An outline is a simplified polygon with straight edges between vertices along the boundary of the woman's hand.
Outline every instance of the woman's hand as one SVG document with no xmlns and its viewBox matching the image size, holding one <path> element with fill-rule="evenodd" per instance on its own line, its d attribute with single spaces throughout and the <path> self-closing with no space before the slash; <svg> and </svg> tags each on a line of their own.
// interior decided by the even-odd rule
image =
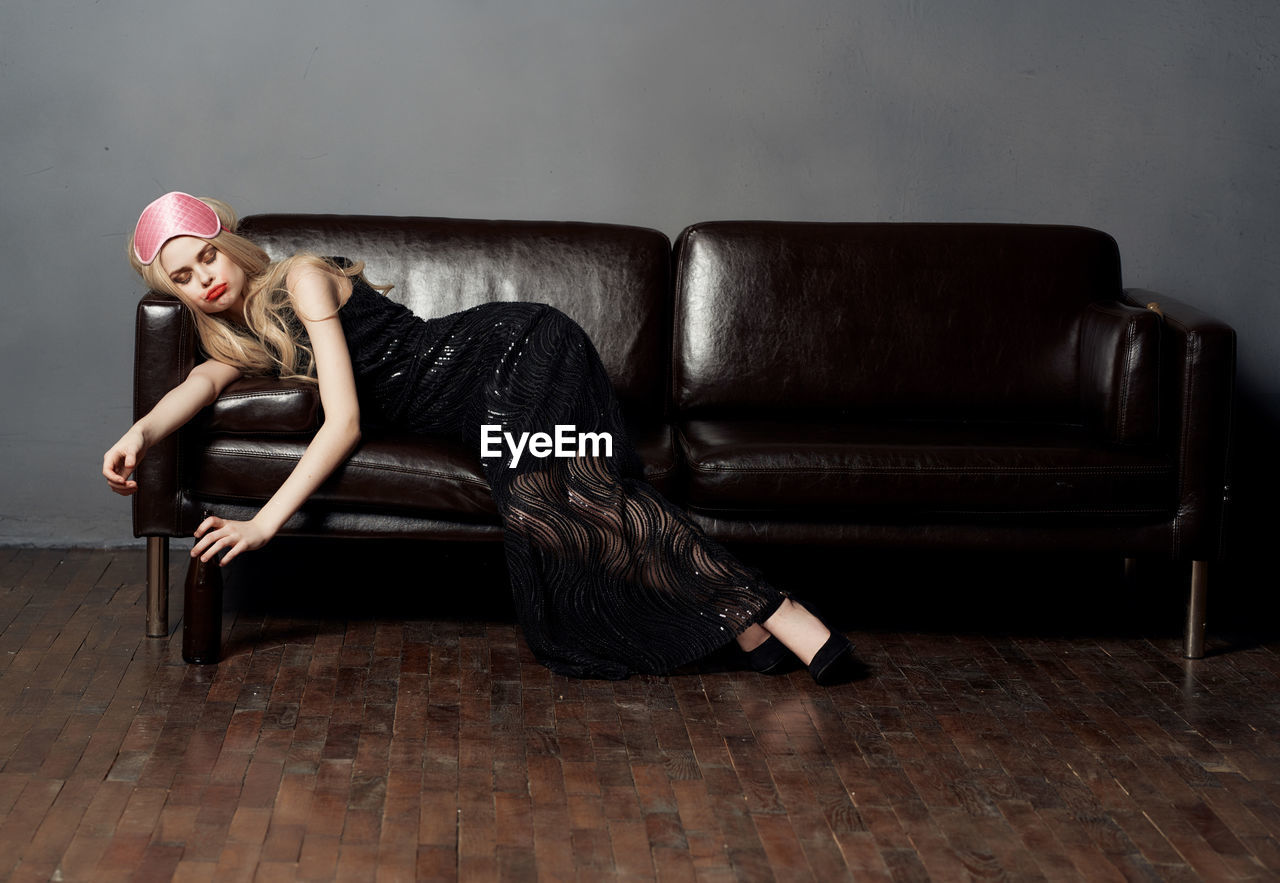
<svg viewBox="0 0 1280 883">
<path fill-rule="evenodd" d="M 210 359 L 194 367 L 183 381 L 167 393 L 146 415 L 136 422 L 104 456 L 102 472 L 112 490 L 119 494 L 127 496 L 137 492 L 139 486 L 130 477 L 150 446 L 159 442 L 188 421 L 203 408 L 215 401 L 225 387 L 240 377 L 240 370 Z"/>
<path fill-rule="evenodd" d="M 129 430 L 104 456 L 102 472 L 112 490 L 117 493 L 126 496 L 136 493 L 138 489 L 137 481 L 130 478 L 146 452 L 148 445 L 142 432 L 135 427 Z"/>
<path fill-rule="evenodd" d="M 263 527 L 255 520 L 245 522 L 222 519 L 216 516 L 207 516 L 193 534 L 199 539 L 191 551 L 191 558 L 200 557 L 202 562 L 208 562 L 221 548 L 226 550 L 220 562 L 223 567 L 242 552 L 260 548 L 268 542 L 274 534 Z"/>
</svg>

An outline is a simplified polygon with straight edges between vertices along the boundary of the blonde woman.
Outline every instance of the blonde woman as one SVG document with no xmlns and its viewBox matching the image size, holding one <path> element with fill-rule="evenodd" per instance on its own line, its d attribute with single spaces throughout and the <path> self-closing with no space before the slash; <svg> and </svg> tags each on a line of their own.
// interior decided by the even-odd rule
<svg viewBox="0 0 1280 883">
<path fill-rule="evenodd" d="M 622 678 L 634 672 L 662 674 L 736 640 L 754 670 L 777 674 L 803 662 L 818 683 L 846 682 L 861 673 L 850 642 L 730 555 L 645 483 L 599 355 L 581 328 L 553 307 L 527 303 L 486 303 L 443 318 L 423 320 L 367 283 L 361 265 L 301 254 L 273 263 L 262 249 L 236 233 L 236 215 L 226 204 L 173 191 L 146 207 L 129 242 L 130 261 L 150 288 L 175 294 L 191 311 L 205 359 L 104 455 L 103 473 L 113 491 L 128 496 L 138 489 L 132 474 L 150 446 L 175 431 L 242 375 L 301 377 L 318 384 L 325 420 L 290 475 L 249 522 L 209 516 L 199 525 L 191 554 L 207 561 L 221 551 L 223 564 L 265 544 L 359 444 L 362 409 L 410 431 L 453 437 L 482 452 L 482 463 L 501 517 L 515 606 L 526 638 L 536 657 L 555 672 L 578 677 Z M 509 452 L 482 445 L 482 427 L 496 425 L 514 437 L 565 425 L 612 440 L 611 449 L 573 458 L 510 457 Z"/>
</svg>

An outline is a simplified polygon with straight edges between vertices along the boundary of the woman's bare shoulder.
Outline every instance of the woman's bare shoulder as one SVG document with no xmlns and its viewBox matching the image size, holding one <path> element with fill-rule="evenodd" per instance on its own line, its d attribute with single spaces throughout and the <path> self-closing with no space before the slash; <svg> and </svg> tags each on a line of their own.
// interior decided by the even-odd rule
<svg viewBox="0 0 1280 883">
<path fill-rule="evenodd" d="M 332 317 L 351 294 L 352 283 L 349 277 L 335 270 L 325 262 L 295 261 L 286 274 L 285 284 L 302 317 Z"/>
</svg>

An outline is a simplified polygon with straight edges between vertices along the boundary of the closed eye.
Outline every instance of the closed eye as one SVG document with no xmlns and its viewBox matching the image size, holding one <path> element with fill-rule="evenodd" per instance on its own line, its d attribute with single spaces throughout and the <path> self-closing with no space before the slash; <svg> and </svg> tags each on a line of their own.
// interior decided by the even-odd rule
<svg viewBox="0 0 1280 883">
<path fill-rule="evenodd" d="M 212 244 L 208 244 L 198 255 L 198 260 L 205 264 L 212 264 L 218 255 L 217 249 Z M 186 284 L 191 278 L 190 270 L 182 269 L 169 276 L 173 282 L 178 285 Z"/>
</svg>

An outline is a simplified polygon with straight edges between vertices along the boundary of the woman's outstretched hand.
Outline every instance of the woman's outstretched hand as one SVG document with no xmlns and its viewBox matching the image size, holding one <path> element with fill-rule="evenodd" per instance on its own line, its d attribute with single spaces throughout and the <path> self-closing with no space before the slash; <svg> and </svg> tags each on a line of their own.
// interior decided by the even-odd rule
<svg viewBox="0 0 1280 883">
<path fill-rule="evenodd" d="M 207 516 L 193 534 L 199 540 L 191 550 L 191 558 L 200 557 L 203 562 L 208 562 L 221 548 L 226 550 L 220 562 L 224 566 L 242 552 L 260 548 L 272 538 L 273 534 L 262 527 L 254 519 L 246 522 L 222 519 L 216 516 Z"/>
<path fill-rule="evenodd" d="M 131 477 L 144 456 L 148 446 L 141 432 L 131 428 L 104 456 L 102 472 L 112 491 L 127 496 L 136 493 L 138 489 L 137 482 Z"/>
</svg>

